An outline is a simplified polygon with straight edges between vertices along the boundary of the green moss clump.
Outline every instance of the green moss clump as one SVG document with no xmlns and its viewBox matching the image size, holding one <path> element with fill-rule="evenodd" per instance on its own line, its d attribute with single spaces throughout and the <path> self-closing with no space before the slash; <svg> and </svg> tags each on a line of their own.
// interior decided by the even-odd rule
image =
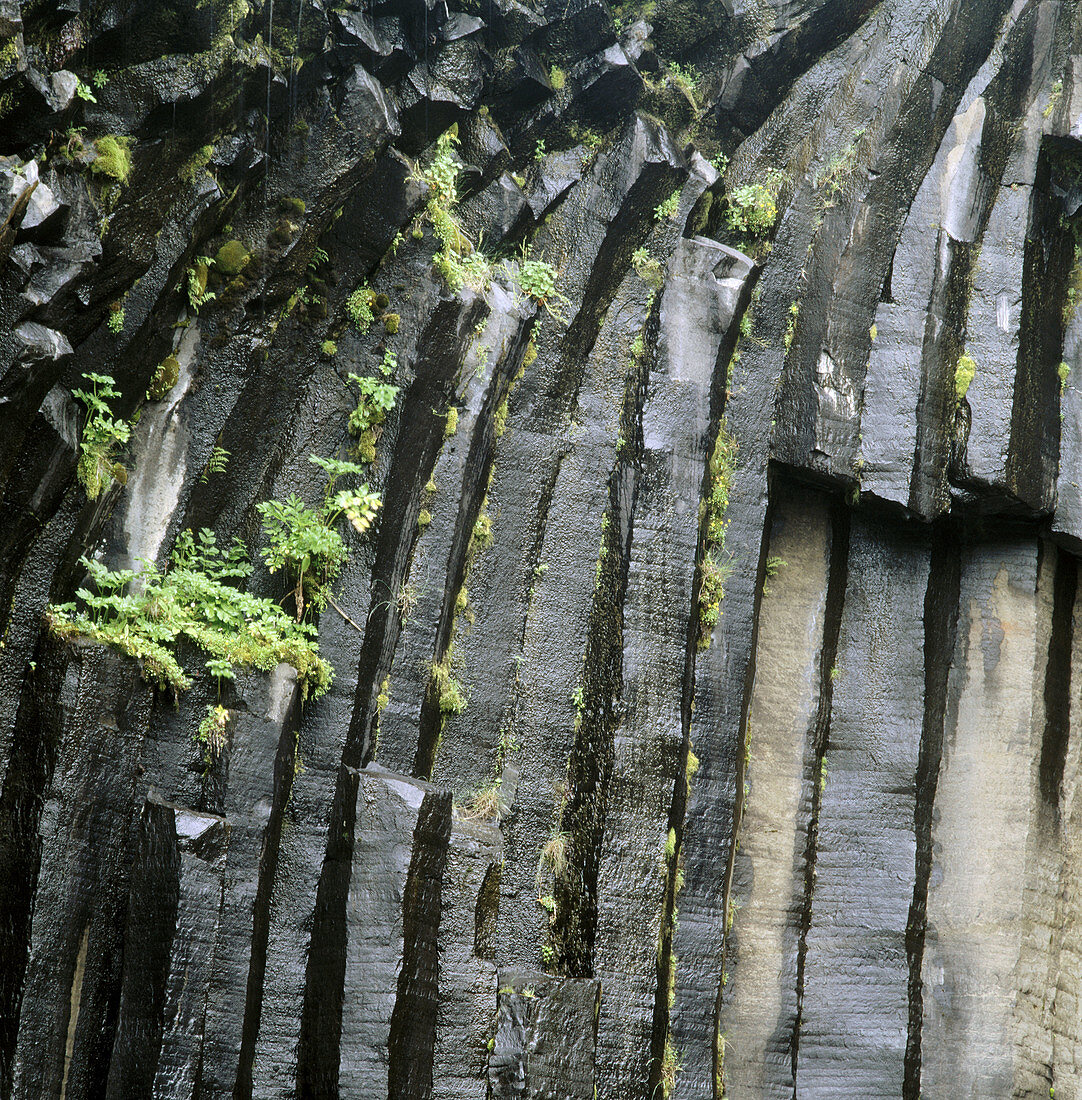
<svg viewBox="0 0 1082 1100">
<path fill-rule="evenodd" d="M 431 670 L 431 684 L 436 696 L 441 714 L 445 716 L 462 713 L 467 708 L 467 701 L 462 685 L 451 673 L 449 655 L 442 662 L 434 663 Z"/>
<path fill-rule="evenodd" d="M 537 358 L 537 351 L 536 344 L 532 335 L 525 350 L 522 364 L 524 368 L 529 367 Z"/>
<path fill-rule="evenodd" d="M 431 524 L 432 520 L 432 513 L 427 509 L 421 509 L 417 521 L 418 528 L 422 530 Z"/>
<path fill-rule="evenodd" d="M 337 346 L 334 341 L 327 339 L 322 342 L 320 350 L 323 355 L 327 357 L 334 357 L 337 353 Z"/>
<path fill-rule="evenodd" d="M 375 297 L 374 303 L 376 310 L 386 310 L 390 304 L 390 298 L 384 293 L 378 293 Z"/>
<path fill-rule="evenodd" d="M 553 90 L 558 92 L 563 90 L 566 84 L 566 74 L 564 70 L 556 65 L 551 65 L 549 76 L 549 81 Z"/>
<path fill-rule="evenodd" d="M 95 140 L 93 144 L 97 156 L 90 166 L 92 173 L 105 175 L 126 186 L 132 171 L 132 160 L 131 151 L 134 141 L 133 137 L 122 135 L 106 135 Z"/>
<path fill-rule="evenodd" d="M 153 401 L 160 401 L 168 394 L 177 383 L 179 376 L 179 362 L 174 355 L 168 355 L 158 366 L 147 392 L 147 399 Z"/>
<path fill-rule="evenodd" d="M 204 170 L 214 155 L 215 149 L 214 144 L 207 144 L 200 149 L 182 165 L 178 172 L 178 178 L 193 185 L 200 172 Z"/>
<path fill-rule="evenodd" d="M 375 446 L 379 428 L 369 428 L 360 434 L 357 444 L 357 452 L 358 460 L 363 463 L 370 463 L 374 462 L 376 455 Z"/>
<path fill-rule="evenodd" d="M 235 276 L 241 273 L 250 261 L 251 256 L 243 243 L 237 240 L 231 240 L 224 244 L 217 252 L 215 258 L 216 267 L 221 274 L 227 276 Z"/>
<path fill-rule="evenodd" d="M 723 557 L 725 546 L 725 536 L 728 523 L 726 517 L 732 480 L 736 466 L 737 442 L 723 423 L 719 428 L 714 450 L 709 463 L 709 478 L 707 494 L 700 506 L 700 520 L 703 526 L 705 551 L 699 565 L 698 629 L 697 646 L 701 650 L 709 647 L 714 629 L 720 616 L 720 604 L 724 597 L 724 586 L 731 572 L 731 563 Z"/>
<path fill-rule="evenodd" d="M 444 434 L 444 438 L 448 438 L 456 434 L 458 429 L 459 415 L 457 406 L 451 406 L 446 414 Z"/>
<path fill-rule="evenodd" d="M 306 203 L 302 199 L 295 197 L 282 197 L 279 201 L 279 207 L 283 213 L 297 215 L 295 216 L 303 217 L 306 211 Z"/>
<path fill-rule="evenodd" d="M 393 335 L 399 331 L 400 321 L 400 316 L 396 313 L 385 313 L 381 319 L 385 330 L 388 334 Z"/>
<path fill-rule="evenodd" d="M 967 354 L 963 353 L 958 360 L 955 371 L 955 392 L 957 401 L 961 402 L 966 396 L 969 387 L 975 377 L 976 363 L 974 359 Z"/>
</svg>

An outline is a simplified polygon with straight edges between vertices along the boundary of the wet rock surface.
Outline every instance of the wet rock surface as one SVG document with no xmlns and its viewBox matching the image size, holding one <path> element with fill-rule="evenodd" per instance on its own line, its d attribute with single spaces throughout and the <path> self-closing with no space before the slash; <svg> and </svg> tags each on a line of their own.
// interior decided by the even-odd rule
<svg viewBox="0 0 1082 1100">
<path fill-rule="evenodd" d="M 1054 0 L 607 4 L 600 0 L 359 0 L 339 5 L 271 0 L 0 0 L 0 1099 L 550 1100 L 1082 1096 L 1079 620 L 1078 551 L 1082 541 L 1082 13 Z M 158 653 L 130 642 L 178 613 L 163 599 L 98 641 L 65 627 L 65 603 L 119 607 L 107 570 L 145 571 L 128 592 L 152 591 L 190 530 L 242 548 L 254 567 L 229 579 L 307 625 L 334 678 L 313 692 L 296 651 L 217 665 L 190 634 L 175 649 L 192 685 L 168 685 Z M 267 561 L 262 505 L 296 495 L 349 550 L 326 591 Z M 333 502 L 363 481 L 380 499 L 371 523 Z"/>
</svg>

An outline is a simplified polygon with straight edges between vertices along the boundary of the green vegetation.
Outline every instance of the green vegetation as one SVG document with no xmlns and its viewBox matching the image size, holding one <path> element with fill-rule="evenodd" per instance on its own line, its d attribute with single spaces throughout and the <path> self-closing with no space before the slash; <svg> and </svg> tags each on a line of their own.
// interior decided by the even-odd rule
<svg viewBox="0 0 1082 1100">
<path fill-rule="evenodd" d="M 234 666 L 271 670 L 283 661 L 295 667 L 304 694 L 321 695 L 329 685 L 334 672 L 318 654 L 314 626 L 293 621 L 274 601 L 253 596 L 236 587 L 252 570 L 244 545 L 238 538 L 227 552 L 218 548 L 213 532 L 203 529 L 195 539 L 189 530 L 179 536 L 168 571 L 161 572 L 151 563 L 144 563 L 135 592 L 125 591 L 138 576 L 131 570 L 111 571 L 100 563 L 81 558 L 95 590 L 80 588 L 74 602 L 50 607 L 45 617 L 52 632 L 60 638 L 85 637 L 112 646 L 142 662 L 144 677 L 177 693 L 191 686 L 191 677 L 178 661 L 177 648 L 182 642 L 193 643 L 211 659 L 206 663 L 218 678 L 231 676 Z"/>
<path fill-rule="evenodd" d="M 499 820 L 502 810 L 499 794 L 499 790 L 501 781 L 498 777 L 492 784 L 474 793 L 466 805 L 466 816 L 477 819 L 489 819 L 494 818 Z"/>
<path fill-rule="evenodd" d="M 788 562 L 779 556 L 769 556 L 766 562 L 765 571 L 765 579 L 763 587 L 763 597 L 769 596 L 771 591 L 768 582 L 776 576 L 780 569 L 787 566 Z"/>
<path fill-rule="evenodd" d="M 351 320 L 360 333 L 365 333 L 374 320 L 373 307 L 377 295 L 365 283 L 353 291 L 347 302 L 347 311 Z"/>
<path fill-rule="evenodd" d="M 132 158 L 131 151 L 134 141 L 133 137 L 121 135 L 106 135 L 93 141 L 94 148 L 97 155 L 90 165 L 91 173 L 105 175 L 125 186 L 132 172 Z"/>
<path fill-rule="evenodd" d="M 550 67 L 549 77 L 549 81 L 554 91 L 558 92 L 563 90 L 566 84 L 566 74 L 564 70 L 558 66 L 554 64 Z"/>
<path fill-rule="evenodd" d="M 452 211 L 459 201 L 457 180 L 461 165 L 453 148 L 458 142 L 457 127 L 453 126 L 437 139 L 435 155 L 427 167 L 416 171 L 415 178 L 427 186 L 429 194 L 424 216 L 431 224 L 442 245 L 440 252 L 434 257 L 434 265 L 451 290 L 457 292 L 465 286 L 484 291 L 491 280 L 491 266 L 488 260 L 473 244 L 462 230 Z"/>
<path fill-rule="evenodd" d="M 178 381 L 180 366 L 179 362 L 175 356 L 171 354 L 166 357 L 159 363 L 146 394 L 148 401 L 160 401 L 171 391 Z"/>
<path fill-rule="evenodd" d="M 1065 361 L 1061 361 L 1057 369 L 1057 373 L 1059 380 L 1060 395 L 1063 395 L 1070 372 L 1070 367 Z"/>
<path fill-rule="evenodd" d="M 527 296 L 537 303 L 545 307 L 548 312 L 556 317 L 550 304 L 554 301 L 567 305 L 570 301 L 556 290 L 557 273 L 555 268 L 545 261 L 529 259 L 525 252 L 515 274 L 515 278 L 519 286 Z"/>
<path fill-rule="evenodd" d="M 655 220 L 661 221 L 673 218 L 676 214 L 678 210 L 680 195 L 680 190 L 676 188 L 668 198 L 664 200 L 655 207 Z"/>
<path fill-rule="evenodd" d="M 334 341 L 327 339 L 322 342 L 320 346 L 321 353 L 326 357 L 331 358 L 335 356 L 338 350 L 337 345 Z"/>
<path fill-rule="evenodd" d="M 570 845 L 570 834 L 556 829 L 550 835 L 541 849 L 541 863 L 548 866 L 554 876 L 558 878 L 564 875 L 567 870 Z"/>
<path fill-rule="evenodd" d="M 207 144 L 200 149 L 181 166 L 178 172 L 179 179 L 190 184 L 194 183 L 200 172 L 202 172 L 215 154 L 215 145 Z"/>
<path fill-rule="evenodd" d="M 455 435 L 458 429 L 459 413 L 457 406 L 451 406 L 448 410 L 445 416 L 445 420 L 444 439 L 449 438 Z"/>
<path fill-rule="evenodd" d="M 385 332 L 390 336 L 398 333 L 400 325 L 400 314 L 389 312 L 383 315 L 381 319 L 384 327 Z"/>
<path fill-rule="evenodd" d="M 645 247 L 639 247 L 632 255 L 632 264 L 639 277 L 656 289 L 660 289 L 664 281 L 664 274 L 660 262 L 651 256 Z"/>
<path fill-rule="evenodd" d="M 800 305 L 799 301 L 793 301 L 790 306 L 786 332 L 783 338 L 783 344 L 786 354 L 790 349 L 791 345 L 794 338 L 800 310 Z M 751 335 L 750 328 L 752 316 L 750 311 L 744 314 L 742 321 L 742 326 L 745 319 L 748 321 L 749 331 L 745 334 L 742 327 L 742 335 Z"/>
<path fill-rule="evenodd" d="M 177 289 L 183 289 L 186 293 L 191 308 L 197 314 L 202 306 L 216 298 L 215 293 L 207 289 L 207 285 L 210 269 L 215 263 L 215 259 L 205 256 L 200 256 L 195 258 L 191 266 L 187 269 L 185 282 Z"/>
<path fill-rule="evenodd" d="M 667 1035 L 661 1065 L 661 1077 L 660 1081 L 663 1097 L 668 1098 L 675 1087 L 677 1076 L 682 1068 L 682 1064 L 679 1060 L 676 1050 L 672 1043 L 671 1037 Z"/>
<path fill-rule="evenodd" d="M 115 459 L 115 452 L 118 447 L 128 442 L 130 435 L 130 423 L 114 418 L 109 402 L 120 396 L 113 377 L 86 371 L 82 376 L 90 385 L 89 389 L 74 389 L 72 395 L 88 409 L 80 443 L 77 470 L 77 477 L 84 487 L 90 500 L 96 500 L 103 488 L 113 480 L 126 481 L 127 472 Z"/>
<path fill-rule="evenodd" d="M 959 358 L 956 366 L 954 380 L 956 401 L 960 403 L 965 398 L 976 372 L 976 363 L 974 359 L 964 352 Z"/>
<path fill-rule="evenodd" d="M 765 236 L 773 227 L 777 217 L 776 195 L 777 191 L 761 183 L 753 183 L 736 188 L 727 196 L 728 204 L 726 215 L 727 224 L 730 229 L 745 236 L 756 238 Z"/>
<path fill-rule="evenodd" d="M 333 491 L 339 477 L 364 475 L 362 467 L 354 463 L 335 459 L 326 459 L 313 454 L 309 459 L 327 471 L 329 477 L 322 508 L 310 508 L 294 493 L 285 501 L 270 500 L 257 504 L 270 545 L 261 552 L 271 574 L 284 570 L 293 577 L 297 622 L 301 621 L 307 604 L 321 610 L 327 606 L 330 586 L 337 577 L 348 555 L 348 550 L 334 525 L 343 514 L 360 534 L 366 533 L 374 523 L 382 499 L 364 483 L 354 490 Z"/>
<path fill-rule="evenodd" d="M 536 143 L 533 156 L 535 161 L 539 162 L 545 158 L 546 154 L 545 139 L 538 139 Z"/>
<path fill-rule="evenodd" d="M 220 705 L 207 705 L 206 715 L 199 725 L 196 741 L 203 746 L 205 766 L 209 769 L 226 746 L 226 732 L 231 719 L 230 711 Z"/>
<path fill-rule="evenodd" d="M 441 715 L 446 716 L 460 714 L 467 708 L 467 700 L 462 685 L 452 674 L 450 668 L 450 653 L 448 653 L 441 662 L 434 662 L 431 667 L 430 681 Z"/>
<path fill-rule="evenodd" d="M 240 274 L 251 260 L 251 256 L 244 244 L 238 240 L 229 240 L 219 249 L 215 257 L 215 265 L 219 272 L 226 276 L 234 276 Z"/>
<path fill-rule="evenodd" d="M 125 320 L 125 311 L 121 301 L 112 303 L 107 321 L 107 326 L 110 332 L 116 335 L 123 331 Z"/>
<path fill-rule="evenodd" d="M 216 445 L 213 449 L 199 482 L 206 484 L 211 476 L 223 474 L 227 468 L 230 452 L 224 448 Z"/>
<path fill-rule="evenodd" d="M 735 468 L 737 444 L 723 423 L 719 429 L 714 451 L 709 462 L 707 494 L 700 508 L 700 518 L 703 528 L 704 549 L 700 567 L 700 586 L 698 604 L 699 627 L 697 641 L 698 649 L 709 648 L 713 631 L 720 616 L 720 604 L 724 596 L 724 585 L 731 572 L 731 564 L 723 560 L 727 522 L 726 515 L 732 478 Z"/>
<path fill-rule="evenodd" d="M 394 407 L 398 393 L 398 387 L 372 376 L 359 376 L 350 372 L 349 381 L 358 387 L 360 394 L 357 406 L 350 415 L 348 425 L 349 432 L 358 438 L 357 450 L 360 461 L 370 463 L 375 459 L 375 445 L 388 412 Z M 392 375 L 397 365 L 395 354 L 387 351 L 379 368 L 385 378 Z"/>
</svg>

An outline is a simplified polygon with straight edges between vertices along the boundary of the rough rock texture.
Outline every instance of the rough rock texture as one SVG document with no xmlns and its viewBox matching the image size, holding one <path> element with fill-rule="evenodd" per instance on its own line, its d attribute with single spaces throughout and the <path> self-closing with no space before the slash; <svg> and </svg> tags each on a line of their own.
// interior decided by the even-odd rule
<svg viewBox="0 0 1082 1100">
<path fill-rule="evenodd" d="M 0 0 L 0 1100 L 346 1100 L 628 1100 L 1082 1097 L 1082 747 L 1079 553 L 1082 520 L 1082 7 L 1058 0 L 629 0 Z M 112 569 L 166 568 L 184 530 L 241 540 L 255 566 L 246 588 L 305 614 L 335 679 L 314 698 L 289 664 L 218 678 L 191 645 L 180 654 L 195 683 L 176 694 L 120 647 L 58 634 L 50 605 L 96 596 L 83 557 Z M 318 508 L 328 482 L 311 455 L 359 462 L 382 507 L 366 533 L 334 520 L 350 552 L 325 607 L 298 608 L 293 578 L 267 569 L 258 504 L 292 495 Z M 114 379 L 109 411 L 130 436 L 88 482 L 85 374 Z M 349 429 L 361 378 L 384 380 L 398 388 L 393 407 L 366 435 Z M 452 198 L 431 169 L 451 149 Z M 204 728 L 215 705 L 229 718 L 219 743 Z"/>
</svg>

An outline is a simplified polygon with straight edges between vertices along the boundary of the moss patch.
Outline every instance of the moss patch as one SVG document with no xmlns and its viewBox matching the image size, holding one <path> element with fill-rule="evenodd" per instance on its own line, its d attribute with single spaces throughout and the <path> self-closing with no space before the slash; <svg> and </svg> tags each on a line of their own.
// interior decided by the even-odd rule
<svg viewBox="0 0 1082 1100">
<path fill-rule="evenodd" d="M 131 151 L 135 139 L 122 135 L 106 135 L 95 140 L 93 144 L 97 156 L 90 166 L 92 173 L 105 175 L 126 186 L 132 170 L 132 160 Z"/>
<path fill-rule="evenodd" d="M 959 402 L 964 399 L 975 376 L 976 368 L 976 361 L 967 354 L 963 353 L 958 360 L 955 371 L 955 388 L 956 398 Z"/>
<path fill-rule="evenodd" d="M 223 276 L 235 276 L 241 273 L 250 261 L 251 256 L 243 243 L 237 240 L 231 240 L 224 244 L 218 251 L 215 257 L 215 263 L 218 270 Z"/>
</svg>

